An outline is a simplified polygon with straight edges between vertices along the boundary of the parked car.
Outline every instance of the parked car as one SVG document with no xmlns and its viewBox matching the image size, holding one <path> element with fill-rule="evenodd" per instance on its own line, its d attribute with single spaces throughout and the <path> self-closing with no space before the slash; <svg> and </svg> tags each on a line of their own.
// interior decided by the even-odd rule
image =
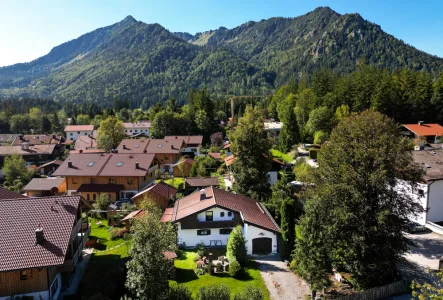
<svg viewBox="0 0 443 300">
<path fill-rule="evenodd" d="M 412 233 L 423 232 L 427 230 L 426 226 L 425 226 L 413 221 L 410 221 L 408 224 L 407 232 L 410 233 Z"/>
<path fill-rule="evenodd" d="M 115 206 L 116 205 L 119 210 L 123 204 L 126 203 L 133 204 L 133 201 L 130 199 L 120 199 L 120 200 L 115 202 Z"/>
</svg>

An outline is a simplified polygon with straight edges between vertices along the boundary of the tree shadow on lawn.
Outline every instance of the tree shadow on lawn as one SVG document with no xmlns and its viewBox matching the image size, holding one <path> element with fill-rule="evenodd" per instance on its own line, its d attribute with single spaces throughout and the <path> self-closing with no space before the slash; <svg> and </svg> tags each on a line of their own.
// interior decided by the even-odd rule
<svg viewBox="0 0 443 300">
<path fill-rule="evenodd" d="M 192 281 L 198 279 L 198 277 L 192 269 L 188 269 L 176 268 L 176 279 L 175 277 L 176 282 L 180 284 Z"/>
</svg>

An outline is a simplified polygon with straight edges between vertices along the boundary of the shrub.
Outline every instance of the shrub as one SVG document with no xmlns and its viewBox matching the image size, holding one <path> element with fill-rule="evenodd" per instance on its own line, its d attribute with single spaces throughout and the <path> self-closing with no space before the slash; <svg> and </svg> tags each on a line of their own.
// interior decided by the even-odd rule
<svg viewBox="0 0 443 300">
<path fill-rule="evenodd" d="M 294 258 L 290 263 L 289 268 L 291 269 L 289 270 L 295 271 L 297 266 L 296 264 L 296 260 Z"/>
<path fill-rule="evenodd" d="M 316 131 L 314 134 L 314 144 L 323 144 L 329 137 L 327 133 L 322 131 Z"/>
<path fill-rule="evenodd" d="M 217 262 L 216 269 L 218 273 L 222 273 L 223 271 L 223 265 L 219 262 L 218 264 Z"/>
<path fill-rule="evenodd" d="M 204 275 L 206 272 L 206 270 L 204 269 L 196 269 L 195 271 L 196 275 Z"/>
<path fill-rule="evenodd" d="M 172 284 L 169 289 L 166 298 L 170 300 L 191 300 L 192 298 L 192 294 L 190 290 L 184 285 L 180 284 Z"/>
<path fill-rule="evenodd" d="M 209 275 L 213 275 L 214 273 L 214 266 L 212 262 L 209 262 L 207 266 L 207 272 Z"/>
<path fill-rule="evenodd" d="M 109 233 L 110 239 L 113 240 L 117 239 L 117 234 L 119 230 L 117 228 L 113 228 Z"/>
<path fill-rule="evenodd" d="M 318 154 L 319 149 L 317 149 L 311 148 L 309 151 L 309 155 L 310 159 L 316 159 Z"/>
<path fill-rule="evenodd" d="M 243 235 L 241 226 L 238 226 L 230 233 L 227 245 L 227 249 L 226 256 L 227 256 L 229 260 L 235 260 L 242 265 L 247 262 L 247 258 L 246 241 Z"/>
<path fill-rule="evenodd" d="M 234 300 L 263 300 L 264 298 L 264 296 L 261 290 L 251 285 L 247 285 L 245 289 L 234 296 Z"/>
<path fill-rule="evenodd" d="M 204 244 L 202 243 L 200 243 L 196 245 L 197 249 L 197 254 L 201 259 L 204 255 L 205 257 L 206 250 L 205 252 Z"/>
<path fill-rule="evenodd" d="M 215 285 L 211 285 L 200 288 L 198 295 L 198 299 L 201 300 L 230 300 L 230 290 L 226 285 L 222 284 L 219 284 Z"/>
<path fill-rule="evenodd" d="M 229 275 L 232 277 L 238 277 L 240 274 L 242 270 L 242 268 L 238 261 L 235 260 L 231 262 L 229 268 Z"/>
</svg>

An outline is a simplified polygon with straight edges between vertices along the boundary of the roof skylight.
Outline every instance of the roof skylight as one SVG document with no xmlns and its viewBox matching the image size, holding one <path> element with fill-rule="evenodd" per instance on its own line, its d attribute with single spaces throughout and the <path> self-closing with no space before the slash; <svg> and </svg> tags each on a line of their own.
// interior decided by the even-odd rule
<svg viewBox="0 0 443 300">
<path fill-rule="evenodd" d="M 123 164 L 123 162 L 119 162 L 115 165 L 118 167 L 121 167 Z"/>
<path fill-rule="evenodd" d="M 90 162 L 90 164 L 89 162 L 87 166 L 89 167 L 92 167 L 95 163 L 96 162 Z"/>
</svg>

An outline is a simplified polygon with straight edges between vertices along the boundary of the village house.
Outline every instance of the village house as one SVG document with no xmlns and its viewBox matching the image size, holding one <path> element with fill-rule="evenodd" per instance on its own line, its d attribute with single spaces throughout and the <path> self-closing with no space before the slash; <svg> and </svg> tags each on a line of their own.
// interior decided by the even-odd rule
<svg viewBox="0 0 443 300">
<path fill-rule="evenodd" d="M 202 144 L 203 140 L 203 136 L 165 136 L 164 140 L 175 140 L 180 139 L 184 140 L 186 146 L 182 151 L 182 155 L 190 155 L 191 157 L 198 156 L 200 155 L 200 151 Z"/>
<path fill-rule="evenodd" d="M 176 177 L 186 177 L 190 176 L 190 172 L 195 161 L 193 159 L 189 158 L 184 158 L 173 165 L 173 176 Z"/>
<path fill-rule="evenodd" d="M 162 217 L 162 222 L 170 222 L 177 225 L 178 244 L 184 247 L 194 247 L 198 244 L 202 243 L 206 246 L 226 246 L 230 234 L 234 227 L 241 225 L 243 229 L 243 235 L 247 241 L 246 244 L 248 255 L 255 254 L 263 254 L 278 253 L 277 241 L 280 229 L 267 210 L 261 203 L 251 198 L 238 194 L 234 194 L 214 187 L 211 187 L 195 192 L 176 201 L 174 207 L 167 209 Z"/>
<path fill-rule="evenodd" d="M 92 154 L 82 153 L 80 154 L 71 154 L 56 171 L 53 176 L 61 176 L 66 178 L 66 187 L 68 195 L 79 193 L 88 201 L 94 201 L 100 193 L 105 193 L 109 195 L 110 199 L 114 202 L 121 199 L 126 199 L 130 198 L 151 184 L 155 179 L 155 170 L 158 168 L 154 154 L 136 153 L 132 154 L 124 153 L 110 153 Z"/>
<path fill-rule="evenodd" d="M 220 185 L 219 178 L 217 177 L 187 177 L 189 178 L 185 178 L 185 189 L 190 190 L 200 190 L 207 187 L 213 186 L 217 187 Z"/>
<path fill-rule="evenodd" d="M 171 172 L 174 165 L 179 161 L 182 156 L 183 149 L 185 149 L 186 145 L 183 139 L 173 139 L 169 140 L 161 139 L 124 139 L 119 145 L 116 149 L 118 153 L 143 153 L 154 154 L 156 158 L 160 164 L 160 169 L 163 171 Z"/>
<path fill-rule="evenodd" d="M 96 136 L 95 134 L 91 134 L 87 135 L 81 135 L 76 139 L 74 147 L 75 150 L 93 150 L 97 149 L 97 145 Z M 94 133 L 96 132 L 95 130 Z"/>
<path fill-rule="evenodd" d="M 64 162 L 61 160 L 54 160 L 39 166 L 37 169 L 41 175 L 52 175 L 52 173 Z"/>
<path fill-rule="evenodd" d="M 76 141 L 79 136 L 83 136 L 92 135 L 94 130 L 94 125 L 67 125 L 64 130 L 64 131 L 66 135 L 66 139 Z"/>
<path fill-rule="evenodd" d="M 283 126 L 283 124 L 282 122 L 278 122 L 271 120 L 264 122 L 264 129 L 268 134 L 268 136 L 272 137 L 275 143 L 278 143 L 278 137 Z"/>
<path fill-rule="evenodd" d="M 268 182 L 272 185 L 276 183 L 278 180 L 278 174 L 282 168 L 283 167 L 283 163 L 274 157 L 272 160 L 271 169 L 267 174 L 268 178 Z M 224 161 L 226 165 L 229 169 L 231 174 L 231 181 L 235 181 L 235 176 L 234 172 L 232 172 L 231 166 L 235 160 L 235 157 L 232 155 L 226 157 Z"/>
<path fill-rule="evenodd" d="M 62 136 L 54 134 L 50 134 L 28 135 L 23 135 L 19 134 L 19 135 L 15 137 L 11 145 L 14 146 L 19 146 L 23 144 L 23 143 L 27 143 L 30 145 L 53 144 L 61 144 L 66 140 Z"/>
<path fill-rule="evenodd" d="M 134 204 L 138 207 L 143 200 L 148 199 L 153 202 L 157 204 L 158 206 L 164 210 L 169 206 L 169 202 L 174 199 L 177 192 L 177 189 L 172 186 L 167 184 L 163 182 L 159 182 L 155 184 L 137 194 L 132 197 Z"/>
<path fill-rule="evenodd" d="M 27 196 L 32 197 L 37 197 L 52 196 L 64 194 L 66 193 L 66 182 L 65 178 L 48 177 L 50 178 L 33 178 L 24 188 L 24 192 L 25 190 Z"/>
<path fill-rule="evenodd" d="M 0 221 L 0 240 L 5 242 L 0 249 L 0 299 L 4 300 L 13 297 L 27 296 L 33 299 L 58 299 L 62 288 L 69 286 L 72 277 L 76 270 L 77 264 L 82 255 L 83 248 L 89 234 L 89 226 L 82 223 L 82 213 L 80 196 L 63 197 L 0 199 L 0 210 L 2 214 Z"/>
<path fill-rule="evenodd" d="M 43 164 L 53 160 L 62 154 L 64 150 L 60 148 L 55 144 L 49 144 L 31 145 L 27 143 L 22 143 L 21 145 L 15 146 L 0 146 L 0 156 L 3 160 L 5 156 L 16 155 L 22 156 L 25 161 L 29 164 Z"/>
<path fill-rule="evenodd" d="M 403 124 L 403 126 L 406 130 L 405 134 L 410 137 L 412 137 L 419 140 L 423 139 L 424 140 L 431 143 L 437 143 L 437 139 L 443 135 L 443 126 L 442 126 L 438 124 L 426 124 L 421 121 L 420 121 L 416 124 Z"/>
<path fill-rule="evenodd" d="M 149 137 L 150 135 L 151 122 L 147 121 L 140 121 L 133 123 L 131 122 L 127 122 L 123 123 L 124 131 L 127 135 L 132 136 L 144 136 Z"/>
</svg>

